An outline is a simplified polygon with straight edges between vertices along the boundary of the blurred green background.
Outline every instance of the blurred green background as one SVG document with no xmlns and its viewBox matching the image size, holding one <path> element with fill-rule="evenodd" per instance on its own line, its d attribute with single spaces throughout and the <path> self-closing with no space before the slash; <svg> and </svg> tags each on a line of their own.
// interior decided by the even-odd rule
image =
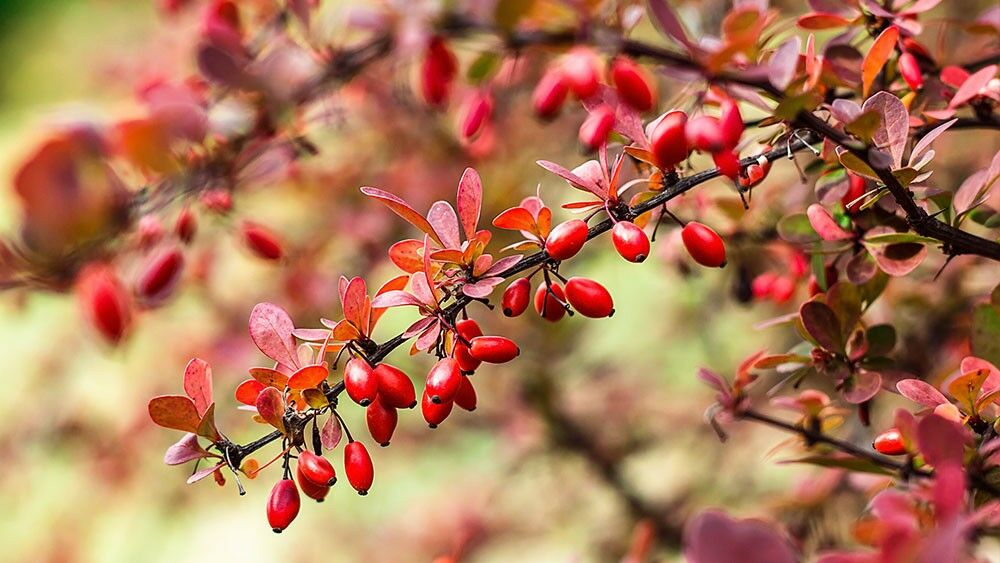
<svg viewBox="0 0 1000 563">
<path fill-rule="evenodd" d="M 235 216 L 262 220 L 284 234 L 302 258 L 280 266 L 262 265 L 240 249 L 231 236 L 233 221 L 203 216 L 196 249 L 211 266 L 164 308 L 143 314 L 131 339 L 117 350 L 103 345 L 80 320 L 72 296 L 48 293 L 10 293 L 0 298 L 0 341 L 6 365 L 0 398 L 0 560 L 69 562 L 282 561 L 427 561 L 461 547 L 467 561 L 615 561 L 625 556 L 636 521 L 626 495 L 655 508 L 675 531 L 689 514 L 716 505 L 746 516 L 782 515 L 786 521 L 814 529 L 816 544 L 845 542 L 862 499 L 850 495 L 823 502 L 824 488 L 840 487 L 838 475 L 777 463 L 766 453 L 784 437 L 774 432 L 734 425 L 730 442 L 722 446 L 701 417 L 713 394 L 694 377 L 698 367 L 709 366 L 729 375 L 742 358 L 763 347 L 777 352 L 793 339 L 788 329 L 752 330 L 755 322 L 787 311 L 766 304 L 750 312 L 729 297 L 740 259 L 724 271 L 688 273 L 678 266 L 676 232 L 662 231 L 655 257 L 640 267 L 623 263 L 605 241 L 594 242 L 564 273 L 590 276 L 605 283 L 617 300 L 614 318 L 596 321 L 573 318 L 551 327 L 530 314 L 513 322 L 475 309 L 476 318 L 523 343 L 523 356 L 510 365 L 483 367 L 475 377 L 481 407 L 473 414 L 457 411 L 440 429 L 429 431 L 417 411 L 404 411 L 391 447 L 373 449 L 377 477 L 370 495 L 362 498 L 341 482 L 321 506 L 305 501 L 301 516 L 284 534 L 274 535 L 265 523 L 264 502 L 277 470 L 245 482 L 246 497 L 207 481 L 185 486 L 190 467 L 166 467 L 162 453 L 180 435 L 155 427 L 147 418 L 145 404 L 155 394 L 178 392 L 183 365 L 194 355 L 213 364 L 221 429 L 232 438 L 245 442 L 266 432 L 235 407 L 231 392 L 249 367 L 264 362 L 245 334 L 246 317 L 255 302 L 269 299 L 289 308 L 300 326 L 318 326 L 318 316 L 338 318 L 335 277 L 364 274 L 374 286 L 395 274 L 383 258 L 388 243 L 413 233 L 382 208 L 357 196 L 358 185 L 374 185 L 394 191 L 408 190 L 420 210 L 437 198 L 452 198 L 462 167 L 475 164 L 485 179 L 488 218 L 540 186 L 550 205 L 572 196 L 564 184 L 532 164 L 539 157 L 573 166 L 583 160 L 572 143 L 579 112 L 547 127 L 523 119 L 505 130 L 497 154 L 479 163 L 444 142 L 422 144 L 430 114 L 377 125 L 379 108 L 368 106 L 342 124 L 317 133 L 323 155 L 304 163 L 297 181 L 239 196 Z M 0 81 L 0 176 L 6 180 L 47 128 L 71 115 L 103 122 L 134 110 L 133 86 L 150 73 L 192 70 L 186 39 L 196 20 L 165 21 L 150 2 L 129 0 L 37 0 L 0 3 L 0 51 L 6 55 Z M 16 229 L 17 211 L 6 189 L 0 192 L 0 231 Z M 428 368 L 428 360 L 398 351 L 389 359 L 418 377 Z M 383 337 L 400 332 L 412 317 L 394 310 L 378 328 Z M 779 162 L 768 181 L 780 186 L 795 185 L 795 169 Z M 362 409 L 347 405 L 342 409 L 358 435 L 365 435 Z M 675 536 L 658 548 L 656 560 L 677 559 Z M 821 479 L 799 491 L 790 484 L 806 478 Z M 431 131 L 447 136 L 450 125 L 444 122 Z M 320 237 L 325 243 L 314 253 L 305 252 Z"/>
</svg>

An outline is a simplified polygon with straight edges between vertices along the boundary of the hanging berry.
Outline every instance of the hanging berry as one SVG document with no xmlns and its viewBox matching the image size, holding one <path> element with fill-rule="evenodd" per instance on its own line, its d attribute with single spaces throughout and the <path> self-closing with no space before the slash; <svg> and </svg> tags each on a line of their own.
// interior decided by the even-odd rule
<svg viewBox="0 0 1000 563">
<path fill-rule="evenodd" d="M 618 221 L 612 229 L 612 241 L 617 252 L 625 259 L 630 262 L 637 263 L 643 262 L 649 256 L 650 250 L 650 242 L 648 237 L 644 231 L 632 222 L 624 221 Z"/>
<path fill-rule="evenodd" d="M 615 112 L 609 105 L 601 105 L 589 113 L 587 117 L 580 127 L 578 136 L 580 141 L 584 147 L 590 150 L 595 150 L 607 141 L 610 134 L 615 123 Z"/>
<path fill-rule="evenodd" d="M 416 407 L 415 389 L 411 380 L 405 372 L 389 364 L 381 363 L 373 370 L 377 383 L 378 397 L 385 405 L 397 409 Z"/>
<path fill-rule="evenodd" d="M 552 282 L 550 290 L 547 283 L 541 284 L 535 293 L 534 302 L 536 312 L 543 318 L 551 322 L 557 322 L 565 316 L 566 310 L 563 304 L 565 297 L 563 289 L 558 282 Z"/>
<path fill-rule="evenodd" d="M 700 264 L 707 267 L 724 267 L 726 263 L 726 253 L 725 246 L 720 236 L 713 230 L 707 226 L 693 221 L 688 223 L 682 230 L 682 239 L 686 249 L 693 259 Z"/>
<path fill-rule="evenodd" d="M 172 293 L 183 272 L 185 260 L 184 256 L 179 247 L 165 249 L 150 257 L 143 267 L 139 277 L 135 292 L 137 299 L 148 305 L 158 304 L 167 299 Z"/>
<path fill-rule="evenodd" d="M 322 502 L 330 491 L 330 486 L 318 485 L 303 475 L 301 464 L 298 464 L 296 468 L 296 474 L 298 485 L 304 495 L 318 502 Z"/>
<path fill-rule="evenodd" d="M 381 446 L 385 447 L 389 445 L 390 441 L 398 422 L 398 414 L 395 408 L 386 405 L 379 395 L 366 409 L 366 422 L 373 440 Z"/>
<path fill-rule="evenodd" d="M 686 131 L 688 119 L 686 113 L 676 110 L 667 113 L 656 122 L 650 135 L 650 146 L 655 164 L 661 169 L 669 171 L 674 169 L 677 165 L 687 159 L 690 153 L 690 148 L 687 140 Z"/>
<path fill-rule="evenodd" d="M 507 338 L 499 336 L 479 336 L 471 340 L 470 354 L 475 358 L 481 361 L 498 364 L 509 362 L 518 356 L 520 351 L 517 345 L 511 340 Z"/>
<path fill-rule="evenodd" d="M 614 58 L 611 67 L 611 79 L 621 100 L 639 112 L 646 112 L 653 108 L 656 96 L 652 82 L 642 68 L 629 58 L 622 56 Z"/>
<path fill-rule="evenodd" d="M 80 274 L 76 289 L 80 307 L 85 317 L 103 338 L 114 345 L 120 342 L 131 324 L 131 302 L 123 284 L 110 266 L 100 265 L 93 265 L 84 269 Z"/>
<path fill-rule="evenodd" d="M 454 404 L 465 410 L 470 412 L 475 410 L 477 405 L 477 396 L 472 382 L 470 378 L 465 378 L 454 400 Z"/>
<path fill-rule="evenodd" d="M 531 281 L 528 278 L 522 277 L 511 283 L 504 291 L 501 301 L 501 308 L 505 316 L 510 317 L 516 317 L 521 315 L 528 307 L 530 300 Z"/>
<path fill-rule="evenodd" d="M 456 339 L 454 358 L 459 364 L 460 369 L 463 373 L 470 374 L 474 372 L 479 366 L 481 361 L 472 356 L 466 343 L 483 334 L 477 322 L 472 319 L 464 319 L 456 322 L 456 331 L 459 338 Z"/>
<path fill-rule="evenodd" d="M 458 362 L 452 358 L 445 358 L 438 361 L 431 369 L 426 379 L 425 391 L 434 403 L 447 403 L 452 401 L 459 388 L 463 376 Z"/>
<path fill-rule="evenodd" d="M 451 87 L 458 70 L 458 64 L 457 59 L 448 46 L 443 38 L 435 36 L 431 39 L 426 49 L 420 71 L 420 87 L 422 96 L 428 105 L 436 107 L 444 105 L 449 97 Z"/>
<path fill-rule="evenodd" d="M 425 391 L 422 397 L 421 406 L 423 416 L 430 428 L 437 428 L 450 414 L 454 404 L 452 401 L 437 403 L 433 402 L 429 394 Z M 462 379 L 468 380 L 467 377 Z"/>
<path fill-rule="evenodd" d="M 262 225 L 249 221 L 243 221 L 240 226 L 240 234 L 243 242 L 247 249 L 255 256 L 263 260 L 278 261 L 282 259 L 284 255 L 283 245 L 276 233 L 267 228 Z"/>
<path fill-rule="evenodd" d="M 559 112 L 569 92 L 569 87 L 560 69 L 550 69 L 544 73 L 533 92 L 532 103 L 535 114 L 541 119 L 548 120 L 554 118 Z"/>
<path fill-rule="evenodd" d="M 336 483 L 336 479 L 335 471 L 332 465 L 327 459 L 308 450 L 304 450 L 298 457 L 298 468 L 306 478 L 316 484 L 329 487 Z"/>
<path fill-rule="evenodd" d="M 301 503 L 298 490 L 294 482 L 290 479 L 281 479 L 273 487 L 268 500 L 266 513 L 269 523 L 275 533 L 279 533 L 288 527 L 298 514 Z"/>
<path fill-rule="evenodd" d="M 372 460 L 364 444 L 358 441 L 351 441 L 345 446 L 344 453 L 344 459 L 345 473 L 352 487 L 361 495 L 366 495 L 373 482 L 373 465 Z"/>
<path fill-rule="evenodd" d="M 176 219 L 174 227 L 175 234 L 179 240 L 185 244 L 192 243 L 197 231 L 197 221 L 193 211 L 190 208 L 186 207 L 181 210 Z"/>
<path fill-rule="evenodd" d="M 565 295 L 571 306 L 582 315 L 592 318 L 602 318 L 611 316 L 614 312 L 612 297 L 604 286 L 593 280 L 581 277 L 573 277 L 568 280 L 565 289 Z"/>
<path fill-rule="evenodd" d="M 898 69 L 902 77 L 912 91 L 917 91 L 922 89 L 923 85 L 923 74 L 920 68 L 919 63 L 914 55 L 908 52 L 903 52 L 898 59 Z"/>
<path fill-rule="evenodd" d="M 686 123 L 685 132 L 688 145 L 691 149 L 710 153 L 714 153 L 726 148 L 727 144 L 726 136 L 723 132 L 719 119 L 713 116 L 701 115 L 691 120 Z"/>
<path fill-rule="evenodd" d="M 561 62 L 561 69 L 564 77 L 575 96 L 579 99 L 586 99 L 596 94 L 600 85 L 599 80 L 599 61 L 593 50 L 587 47 L 576 47 L 564 56 Z"/>
<path fill-rule="evenodd" d="M 373 369 L 364 358 L 356 357 L 348 361 L 344 371 L 344 379 L 345 389 L 352 400 L 362 406 L 368 406 L 376 397 L 379 389 L 378 382 Z"/>
</svg>

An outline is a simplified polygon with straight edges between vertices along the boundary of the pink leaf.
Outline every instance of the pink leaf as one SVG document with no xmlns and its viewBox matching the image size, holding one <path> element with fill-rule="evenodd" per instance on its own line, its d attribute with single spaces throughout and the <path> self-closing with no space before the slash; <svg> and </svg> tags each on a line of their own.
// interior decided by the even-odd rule
<svg viewBox="0 0 1000 563">
<path fill-rule="evenodd" d="M 685 527 L 683 537 L 685 559 L 690 563 L 726 563 L 738 561 L 742 563 L 793 563 L 799 560 L 788 539 L 771 524 L 760 520 L 749 519 L 737 520 L 719 511 L 708 510 L 691 519 Z"/>
<path fill-rule="evenodd" d="M 179 465 L 193 460 L 214 456 L 199 445 L 197 437 L 194 433 L 187 433 L 176 443 L 168 448 L 165 454 L 164 463 L 168 465 Z"/>
<path fill-rule="evenodd" d="M 901 100 L 891 93 L 881 90 L 866 100 L 862 107 L 863 111 L 875 110 L 881 117 L 881 121 L 873 136 L 873 140 L 878 148 L 883 150 L 888 149 L 894 168 L 900 167 L 904 151 L 907 143 L 909 130 L 909 114 Z"/>
<path fill-rule="evenodd" d="M 909 159 L 910 164 L 917 162 L 926 150 L 936 138 L 942 134 L 955 123 L 958 119 L 953 119 L 936 127 L 926 134 L 916 143 L 911 152 Z"/>
<path fill-rule="evenodd" d="M 424 317 L 411 324 L 401 335 L 405 338 L 411 338 L 422 332 L 436 320 L 434 317 Z"/>
<path fill-rule="evenodd" d="M 879 392 L 882 382 L 882 377 L 878 373 L 865 370 L 859 370 L 852 379 L 852 384 L 851 388 L 843 393 L 844 400 L 854 404 L 860 404 L 872 398 Z"/>
<path fill-rule="evenodd" d="M 308 365 L 303 367 L 294 373 L 289 379 L 287 384 L 289 388 L 299 390 L 317 387 L 321 382 L 325 380 L 328 374 L 328 367 L 323 363 L 322 365 Z"/>
<path fill-rule="evenodd" d="M 903 396 L 917 403 L 927 407 L 933 408 L 939 405 L 948 403 L 948 401 L 942 393 L 929 384 L 923 381 L 915 379 L 906 379 L 897 383 L 896 388 Z"/>
<path fill-rule="evenodd" d="M 203 416 L 212 402 L 213 389 L 212 382 L 212 374 L 210 366 L 204 361 L 193 357 L 186 366 L 183 378 L 183 387 L 186 393 L 193 401 L 195 405 L 199 416 Z"/>
<path fill-rule="evenodd" d="M 948 107 L 953 109 L 958 107 L 975 97 L 984 86 L 997 74 L 998 65 L 991 65 L 981 69 L 967 78 L 951 100 Z"/>
<path fill-rule="evenodd" d="M 249 327 L 251 338 L 260 351 L 280 364 L 293 368 L 298 367 L 298 362 L 295 342 L 292 333 L 295 327 L 293 321 L 285 310 L 276 305 L 267 302 L 257 304 L 250 314 Z"/>
<path fill-rule="evenodd" d="M 393 263 L 403 271 L 409 273 L 414 273 L 422 270 L 423 259 L 419 252 L 423 247 L 422 241 L 411 239 L 407 239 L 396 243 L 391 246 L 388 252 L 388 256 Z"/>
<path fill-rule="evenodd" d="M 523 255 L 512 255 L 496 261 L 484 274 L 488 276 L 499 275 L 503 273 L 521 261 Z"/>
<path fill-rule="evenodd" d="M 342 437 L 342 428 L 337 417 L 331 415 L 324 425 L 323 425 L 320 433 L 322 446 L 326 449 L 331 450 L 337 447 Z"/>
<path fill-rule="evenodd" d="M 854 234 L 845 230 L 839 226 L 827 210 L 819 204 L 811 204 L 807 209 L 807 216 L 812 227 L 822 239 L 830 241 L 849 240 L 854 238 Z"/>
<path fill-rule="evenodd" d="M 771 58 L 768 64 L 769 68 L 769 78 L 772 84 L 780 90 L 784 91 L 790 84 L 794 78 L 798 68 L 801 48 L 801 40 L 798 36 L 793 36 L 780 45 Z"/>
<path fill-rule="evenodd" d="M 603 198 L 604 194 L 595 182 L 582 178 L 573 172 L 555 163 L 544 160 L 538 160 L 537 164 L 549 171 L 561 177 L 575 187 L 584 190 L 589 191 L 599 197 Z"/>
<path fill-rule="evenodd" d="M 498 277 L 488 277 L 471 284 L 466 284 L 462 286 L 462 290 L 465 295 L 472 298 L 486 298 L 491 294 L 496 286 L 504 281 L 504 278 Z"/>
<path fill-rule="evenodd" d="M 192 484 L 201 480 L 213 474 L 217 470 L 224 466 L 226 462 L 220 462 L 214 466 L 207 467 L 200 470 L 190 476 L 187 480 L 187 484 Z"/>
<path fill-rule="evenodd" d="M 433 204 L 428 212 L 427 219 L 439 236 L 442 245 L 446 248 L 461 248 L 461 243 L 459 229 L 458 219 L 455 211 L 450 204 L 444 201 L 438 201 Z"/>
<path fill-rule="evenodd" d="M 400 306 L 415 306 L 420 307 L 424 305 L 422 301 L 412 294 L 408 292 L 400 290 L 390 290 L 376 297 L 372 302 L 372 306 L 378 308 L 388 308 Z"/>
<path fill-rule="evenodd" d="M 478 222 L 481 214 L 482 196 L 482 185 L 480 177 L 476 170 L 470 167 L 466 169 L 460 180 L 456 198 L 456 203 L 463 228 L 467 239 L 473 238 L 478 228 Z"/>
<path fill-rule="evenodd" d="M 429 326 L 416 340 L 416 348 L 419 350 L 427 350 L 434 346 L 437 341 L 441 331 L 441 323 L 435 319 Z"/>
<path fill-rule="evenodd" d="M 969 437 L 964 428 L 957 423 L 936 414 L 932 414 L 921 419 L 917 426 L 917 440 L 919 449 L 929 463 L 935 466 L 950 464 L 962 464 L 964 445 Z"/>
<path fill-rule="evenodd" d="M 667 0 L 649 0 L 649 8 L 652 20 L 662 33 L 678 42 L 690 52 L 695 52 L 697 48 L 688 37 L 683 25 L 670 6 Z"/>
<path fill-rule="evenodd" d="M 416 227 L 429 236 L 439 244 L 443 244 L 431 224 L 421 215 L 404 201 L 393 194 L 376 188 L 368 187 L 362 187 L 361 190 L 364 194 L 377 200 L 385 205 L 402 218 Z"/>
<path fill-rule="evenodd" d="M 292 333 L 297 339 L 309 342 L 323 342 L 330 334 L 330 329 L 300 328 L 296 328 Z"/>
</svg>

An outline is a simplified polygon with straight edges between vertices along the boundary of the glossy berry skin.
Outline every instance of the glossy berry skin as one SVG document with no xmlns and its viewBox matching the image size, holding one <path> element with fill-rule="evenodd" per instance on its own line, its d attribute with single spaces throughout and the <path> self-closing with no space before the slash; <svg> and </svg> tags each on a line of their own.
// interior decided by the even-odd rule
<svg viewBox="0 0 1000 563">
<path fill-rule="evenodd" d="M 582 124 L 579 130 L 578 137 L 583 146 L 590 150 L 595 150 L 607 141 L 607 139 L 610 134 L 615 123 L 615 113 L 613 109 L 606 105 L 602 105 L 591 112 Z"/>
<path fill-rule="evenodd" d="M 612 229 L 612 241 L 617 252 L 626 260 L 630 262 L 637 263 L 643 262 L 649 256 L 650 250 L 650 242 L 648 237 L 642 229 L 633 223 L 625 221 L 619 221 Z"/>
<path fill-rule="evenodd" d="M 406 408 L 412 408 L 416 406 L 415 388 L 409 376 L 401 370 L 389 364 L 381 363 L 374 370 L 374 374 L 377 381 L 378 393 L 378 399 L 387 406 L 397 409 Z"/>
<path fill-rule="evenodd" d="M 719 121 L 724 142 L 726 148 L 731 149 L 737 146 L 744 131 L 744 126 L 742 117 L 737 103 L 731 99 L 727 98 L 721 102 L 721 111 Z"/>
<path fill-rule="evenodd" d="M 113 270 L 108 267 L 88 267 L 81 273 L 77 291 L 81 307 L 87 318 L 104 339 L 113 344 L 118 343 L 124 336 L 131 322 L 131 308 L 128 296 L 124 287 Z"/>
<path fill-rule="evenodd" d="M 298 468 L 302 473 L 304 477 L 318 485 L 330 487 L 336 482 L 335 470 L 332 465 L 327 459 L 308 450 L 304 450 L 298 457 Z"/>
<path fill-rule="evenodd" d="M 374 473 L 372 460 L 365 446 L 360 442 L 356 441 L 352 441 L 345 446 L 344 453 L 344 459 L 345 473 L 351 486 L 361 495 L 366 495 L 373 482 Z"/>
<path fill-rule="evenodd" d="M 576 255 L 587 241 L 588 230 L 587 223 L 580 219 L 573 219 L 562 223 L 553 228 L 545 242 L 545 251 L 555 260 L 566 260 Z"/>
<path fill-rule="evenodd" d="M 445 358 L 438 361 L 431 369 L 426 379 L 425 393 L 429 395 L 432 402 L 437 403 L 446 403 L 452 401 L 460 386 L 463 376 L 458 362 L 452 358 Z"/>
<path fill-rule="evenodd" d="M 841 199 L 842 204 L 848 213 L 857 213 L 864 202 L 863 200 L 850 204 L 862 197 L 866 191 L 866 182 L 864 177 L 854 174 L 848 174 L 849 182 L 847 191 Z"/>
<path fill-rule="evenodd" d="M 872 445 L 875 450 L 885 455 L 902 455 L 907 453 L 900 433 L 897 428 L 892 428 L 878 435 L 874 440 Z"/>
<path fill-rule="evenodd" d="M 670 111 L 655 126 L 650 135 L 651 150 L 655 164 L 662 170 L 672 170 L 689 156 L 690 150 L 686 136 L 687 116 L 683 111 Z"/>
<path fill-rule="evenodd" d="M 398 414 L 395 408 L 385 405 L 380 396 L 366 408 L 366 421 L 371 435 L 374 440 L 383 447 L 388 446 L 398 422 Z"/>
<path fill-rule="evenodd" d="M 721 238 L 716 232 L 706 225 L 692 221 L 687 224 L 682 230 L 682 239 L 685 247 L 693 259 L 700 264 L 707 267 L 723 267 L 726 263 L 726 253 L 725 246 Z"/>
<path fill-rule="evenodd" d="M 488 91 L 476 90 L 465 102 L 460 109 L 459 118 L 459 133 L 465 139 L 470 139 L 477 135 L 489 120 L 493 110 L 493 101 L 492 97 Z"/>
<path fill-rule="evenodd" d="M 179 248 L 173 248 L 154 255 L 149 259 L 140 275 L 136 289 L 136 294 L 139 299 L 147 303 L 158 303 L 169 297 L 177 283 L 183 271 L 185 261 L 184 256 Z"/>
<path fill-rule="evenodd" d="M 471 374 L 480 366 L 481 360 L 475 358 L 471 355 L 468 346 L 462 340 L 467 342 L 478 336 L 482 336 L 482 331 L 477 322 L 472 319 L 464 319 L 456 322 L 456 330 L 459 337 L 456 340 L 454 357 L 459 364 L 461 371 L 466 374 Z"/>
<path fill-rule="evenodd" d="M 284 255 L 284 251 L 282 243 L 277 235 L 269 229 L 259 224 L 245 220 L 240 227 L 240 233 L 244 244 L 254 256 L 264 260 L 274 261 L 278 261 L 282 259 Z"/>
<path fill-rule="evenodd" d="M 551 293 L 546 290 L 548 286 L 544 283 L 540 285 L 536 291 L 534 299 L 535 310 L 544 319 L 551 322 L 556 322 L 563 318 L 566 314 L 566 309 L 560 301 L 565 301 L 565 296 L 564 291 L 560 284 L 554 282 L 551 287 Z"/>
<path fill-rule="evenodd" d="M 720 123 L 719 119 L 713 116 L 708 116 L 702 115 L 688 121 L 686 125 L 685 131 L 688 144 L 691 149 L 711 153 L 719 152 L 727 147 L 727 140 Z"/>
<path fill-rule="evenodd" d="M 582 315 L 592 318 L 602 318 L 611 316 L 614 312 L 613 299 L 605 287 L 596 281 L 581 277 L 573 277 L 568 280 L 565 289 L 566 297 L 572 307 Z"/>
<path fill-rule="evenodd" d="M 318 485 L 303 475 L 301 465 L 297 465 L 296 474 L 298 485 L 304 495 L 318 502 L 323 502 L 323 501 L 329 492 L 330 486 Z"/>
<path fill-rule="evenodd" d="M 186 207 L 181 210 L 176 219 L 174 227 L 175 234 L 179 240 L 185 244 L 192 242 L 197 232 L 197 221 L 193 211 Z"/>
<path fill-rule="evenodd" d="M 649 111 L 655 104 L 655 93 L 650 80 L 640 67 L 633 60 L 623 57 L 617 57 L 611 64 L 611 80 L 621 100 L 639 112 Z"/>
<path fill-rule="evenodd" d="M 266 512 L 269 524 L 275 533 L 279 533 L 290 525 L 299 512 L 301 504 L 300 496 L 297 488 L 291 479 L 281 479 L 273 487 L 268 500 Z"/>
<path fill-rule="evenodd" d="M 923 88 L 923 76 L 918 62 L 915 56 L 908 52 L 903 52 L 898 59 L 898 69 L 902 77 L 912 91 L 917 91 Z"/>
<path fill-rule="evenodd" d="M 734 180 L 738 180 L 740 175 L 741 170 L 738 155 L 730 150 L 723 150 L 712 154 L 713 160 L 716 166 L 719 170 L 721 174 Z"/>
<path fill-rule="evenodd" d="M 504 315 L 508 317 L 517 317 L 524 313 L 528 306 L 530 301 L 531 284 L 529 278 L 519 278 L 510 284 L 504 291 L 501 301 L 501 308 Z"/>
<path fill-rule="evenodd" d="M 420 70 L 420 87 L 421 93 L 426 103 L 431 106 L 441 106 L 446 102 L 449 96 L 452 84 L 458 70 L 458 61 L 442 37 L 433 37 L 428 44 Z"/>
<path fill-rule="evenodd" d="M 475 410 L 477 405 L 477 396 L 471 379 L 465 378 L 454 400 L 454 404 L 465 410 L 470 412 Z"/>
<path fill-rule="evenodd" d="M 532 96 L 532 105 L 535 113 L 539 118 L 547 120 L 554 118 L 559 112 L 569 92 L 569 87 L 560 69 L 549 69 L 541 78 L 534 90 Z"/>
<path fill-rule="evenodd" d="M 378 381 L 373 369 L 364 358 L 359 357 L 350 359 L 345 367 L 344 374 L 345 389 L 352 400 L 362 406 L 368 406 L 376 397 L 378 393 Z"/>
<path fill-rule="evenodd" d="M 479 336 L 471 340 L 470 354 L 475 358 L 481 361 L 489 363 L 505 363 L 511 361 L 519 355 L 520 351 L 517 345 L 511 340 L 507 338 L 499 336 Z"/>
<path fill-rule="evenodd" d="M 430 428 L 437 428 L 450 414 L 453 408 L 453 402 L 451 401 L 440 403 L 434 403 L 429 395 L 425 392 L 422 397 L 421 406 L 422 413 L 425 420 L 428 424 Z"/>
<path fill-rule="evenodd" d="M 563 75 L 571 90 L 578 99 L 586 99 L 597 93 L 599 86 L 599 76 L 598 59 L 591 49 L 584 47 L 576 47 L 563 57 L 561 67 Z"/>
</svg>

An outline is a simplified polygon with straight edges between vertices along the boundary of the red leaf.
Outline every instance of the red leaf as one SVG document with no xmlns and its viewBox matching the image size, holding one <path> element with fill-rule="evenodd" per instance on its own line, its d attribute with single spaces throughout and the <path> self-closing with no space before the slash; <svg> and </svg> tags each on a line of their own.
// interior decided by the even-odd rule
<svg viewBox="0 0 1000 563">
<path fill-rule="evenodd" d="M 404 201 L 393 194 L 376 188 L 368 187 L 362 187 L 361 190 L 364 194 L 377 200 L 385 205 L 399 216 L 413 225 L 428 235 L 439 244 L 444 245 L 432 226 L 427 220 Z"/>
<path fill-rule="evenodd" d="M 991 65 L 981 69 L 967 78 L 951 100 L 949 104 L 949 108 L 955 108 L 965 103 L 975 97 L 984 86 L 997 74 L 998 65 Z"/>
<path fill-rule="evenodd" d="M 415 273 L 422 269 L 423 260 L 419 253 L 423 246 L 423 242 L 413 239 L 408 239 L 396 243 L 391 246 L 388 252 L 388 256 L 393 263 L 403 271 L 409 273 Z"/>
<path fill-rule="evenodd" d="M 721 512 L 711 510 L 702 513 L 691 519 L 686 525 L 684 531 L 684 555 L 686 560 L 695 563 L 709 563 L 731 561 L 781 563 L 793 563 L 800 560 L 787 539 L 770 524 L 760 520 L 736 520 Z"/>
<path fill-rule="evenodd" d="M 249 327 L 251 338 L 260 351 L 273 360 L 290 368 L 298 368 L 298 362 L 295 343 L 292 333 L 295 327 L 293 321 L 285 310 L 278 306 L 270 303 L 258 303 L 251 312 L 249 323 Z"/>
<path fill-rule="evenodd" d="M 212 402 L 213 388 L 211 367 L 204 361 L 197 358 L 192 358 L 186 366 L 183 378 L 183 387 L 188 396 L 192 399 L 196 407 L 199 416 L 203 416 Z"/>
<path fill-rule="evenodd" d="M 811 13 L 799 17 L 797 23 L 800 28 L 811 30 L 822 30 L 845 26 L 850 24 L 850 20 L 841 16 L 835 14 L 815 13 Z"/>
<path fill-rule="evenodd" d="M 225 462 L 220 462 L 214 466 L 204 468 L 191 475 L 187 480 L 187 484 L 192 484 L 201 480 L 213 474 L 223 466 L 225 465 Z"/>
<path fill-rule="evenodd" d="M 283 416 L 285 412 L 285 405 L 282 397 L 282 393 L 273 387 L 268 387 L 261 391 L 256 400 L 256 404 L 259 415 L 267 422 L 282 432 L 286 432 L 283 420 Z"/>
<path fill-rule="evenodd" d="M 601 199 L 604 194 L 598 185 L 594 182 L 590 180 L 582 178 L 575 173 L 557 164 L 544 160 L 538 160 L 537 164 L 549 171 L 561 177 L 575 187 L 584 190 L 589 191 Z"/>
<path fill-rule="evenodd" d="M 536 231 L 536 225 L 534 216 L 527 210 L 522 207 L 514 207 L 501 212 L 493 221 L 493 225 L 498 228 L 532 232 Z"/>
<path fill-rule="evenodd" d="M 897 390 L 905 397 L 924 406 L 932 408 L 942 404 L 946 404 L 949 402 L 942 393 L 932 386 L 924 381 L 913 379 L 905 379 L 898 382 L 896 386 Z"/>
<path fill-rule="evenodd" d="M 894 50 L 896 42 L 899 36 L 899 32 L 898 28 L 894 26 L 890 26 L 883 31 L 876 39 L 865 56 L 862 68 L 862 75 L 863 95 L 867 98 L 870 88 L 876 77 L 888 60 Z"/>
<path fill-rule="evenodd" d="M 172 395 L 170 396 L 161 396 L 151 399 L 148 404 L 148 412 L 153 422 L 163 427 L 197 434 L 201 420 L 194 403 L 189 397 Z"/>
<path fill-rule="evenodd" d="M 237 401 L 246 405 L 255 406 L 258 397 L 260 393 L 266 386 L 256 379 L 247 379 L 237 386 L 235 393 L 235 397 Z"/>
<path fill-rule="evenodd" d="M 364 280 L 359 277 L 354 277 L 348 284 L 344 294 L 342 305 L 344 317 L 358 327 L 362 327 L 362 316 L 367 289 Z"/>
<path fill-rule="evenodd" d="M 376 298 L 380 295 L 395 290 L 401 290 L 405 287 L 409 280 L 408 276 L 403 275 L 394 278 L 388 281 L 379 288 L 375 294 Z M 373 330 L 377 322 L 386 310 L 385 308 L 375 307 L 373 299 L 372 304 L 371 317 L 369 326 L 369 330 Z"/>
<path fill-rule="evenodd" d="M 933 465 L 962 464 L 964 444 L 968 440 L 969 436 L 965 429 L 957 423 L 936 414 L 932 414 L 921 419 L 917 426 L 917 440 L 919 449 L 929 463 Z"/>
<path fill-rule="evenodd" d="M 466 169 L 459 183 L 456 199 L 459 217 L 467 239 L 473 238 L 478 228 L 478 222 L 481 214 L 482 196 L 482 186 L 480 177 L 476 170 L 470 167 Z"/>
<path fill-rule="evenodd" d="M 289 388 L 299 390 L 317 387 L 321 382 L 325 380 L 328 374 L 327 366 L 325 365 L 308 365 L 295 372 L 289 379 L 287 384 Z"/>
<path fill-rule="evenodd" d="M 283 389 L 287 386 L 288 376 L 273 369 L 256 367 L 249 369 L 249 374 L 256 380 L 265 386 Z"/>
</svg>

